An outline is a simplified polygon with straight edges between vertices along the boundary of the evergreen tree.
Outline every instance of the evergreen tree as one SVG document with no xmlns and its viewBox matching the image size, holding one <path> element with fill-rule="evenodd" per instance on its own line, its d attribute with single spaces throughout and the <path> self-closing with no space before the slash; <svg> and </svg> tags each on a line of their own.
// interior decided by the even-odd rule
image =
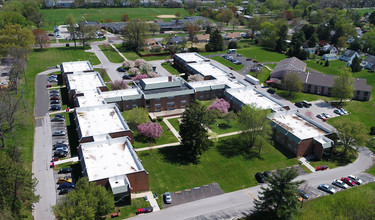
<svg viewBox="0 0 375 220">
<path fill-rule="evenodd" d="M 329 65 L 329 60 L 326 60 L 325 65 L 327 68 Z"/>
<path fill-rule="evenodd" d="M 286 43 L 288 27 L 287 25 L 282 25 L 278 31 L 277 33 L 279 38 L 278 39 L 276 43 L 275 50 L 280 53 L 287 50 L 287 43 Z"/>
<path fill-rule="evenodd" d="M 362 68 L 360 64 L 361 64 L 361 59 L 356 56 L 355 57 L 352 62 L 351 66 L 350 66 L 352 70 L 352 72 L 358 72 L 362 70 Z"/>
<path fill-rule="evenodd" d="M 182 122 L 180 125 L 180 135 L 182 139 L 181 141 L 182 145 L 181 147 L 181 151 L 185 158 L 188 162 L 197 163 L 200 155 L 207 150 L 212 143 L 208 138 L 208 133 L 205 127 L 205 118 L 206 112 L 205 108 L 197 103 L 191 103 L 184 112 L 182 116 Z"/>
<path fill-rule="evenodd" d="M 219 30 L 217 29 L 215 29 L 210 36 L 209 42 L 210 43 L 206 44 L 205 48 L 207 52 L 212 51 L 219 51 L 223 50 L 223 39 Z"/>
</svg>

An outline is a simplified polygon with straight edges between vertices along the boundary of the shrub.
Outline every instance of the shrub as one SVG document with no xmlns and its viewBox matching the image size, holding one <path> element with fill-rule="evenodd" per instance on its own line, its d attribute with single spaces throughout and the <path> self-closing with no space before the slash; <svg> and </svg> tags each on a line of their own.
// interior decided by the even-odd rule
<svg viewBox="0 0 375 220">
<path fill-rule="evenodd" d="M 143 59 L 136 59 L 135 64 L 136 67 L 138 67 L 142 64 L 147 62 Z"/>
<path fill-rule="evenodd" d="M 132 80 L 135 81 L 139 81 L 143 79 L 148 78 L 148 76 L 144 74 L 139 74 L 134 77 L 132 77 Z"/>
<path fill-rule="evenodd" d="M 127 60 L 123 62 L 123 67 L 127 69 L 132 68 L 136 65 L 135 64 L 134 61 L 130 60 Z"/>
<path fill-rule="evenodd" d="M 237 45 L 236 41 L 230 41 L 228 45 L 228 49 L 237 49 Z"/>
<path fill-rule="evenodd" d="M 149 121 L 149 117 L 148 114 L 149 114 L 148 110 L 140 107 L 136 107 L 131 110 L 127 111 L 124 117 L 126 121 L 130 126 L 134 127 L 137 125 L 146 123 Z"/>
<path fill-rule="evenodd" d="M 128 86 L 125 80 L 116 80 L 113 82 L 111 82 L 111 86 L 113 90 L 120 90 L 127 89 L 128 87 Z"/>
<path fill-rule="evenodd" d="M 229 102 L 225 101 L 225 100 L 221 98 L 219 99 L 218 99 L 214 102 L 206 109 L 211 110 L 213 110 L 214 109 L 218 111 L 222 114 L 224 114 L 228 113 L 228 108 L 229 110 L 230 106 Z"/>
<path fill-rule="evenodd" d="M 153 52 L 158 52 L 156 53 L 161 52 L 162 48 L 160 47 L 155 47 L 150 50 Z"/>
<path fill-rule="evenodd" d="M 163 121 L 163 117 L 159 117 L 158 120 L 159 121 Z"/>
<path fill-rule="evenodd" d="M 143 74 L 147 74 L 153 71 L 152 65 L 151 65 L 147 63 L 142 63 L 139 67 L 140 72 Z"/>
<path fill-rule="evenodd" d="M 326 60 L 325 65 L 327 68 L 329 66 L 329 62 L 330 61 Z"/>
<path fill-rule="evenodd" d="M 195 47 L 191 47 L 187 50 L 189 50 L 189 52 L 199 52 L 199 48 Z"/>
<path fill-rule="evenodd" d="M 153 122 L 156 122 L 158 120 L 154 118 L 150 120 Z"/>
<path fill-rule="evenodd" d="M 158 74 L 154 72 L 151 72 L 146 75 L 150 78 L 155 78 L 159 76 Z"/>
<path fill-rule="evenodd" d="M 163 133 L 163 129 L 161 125 L 157 123 L 149 122 L 147 123 L 138 125 L 138 134 L 142 136 L 144 136 L 148 138 L 159 138 L 161 137 Z"/>
<path fill-rule="evenodd" d="M 188 81 L 193 81 L 191 82 L 198 81 L 203 81 L 204 80 L 203 76 L 202 76 L 198 74 L 194 74 L 196 75 L 192 75 L 188 76 Z"/>
<path fill-rule="evenodd" d="M 140 74 L 140 70 L 138 68 L 134 67 L 132 68 L 130 68 L 129 71 L 131 74 L 132 75 L 136 75 Z"/>
</svg>

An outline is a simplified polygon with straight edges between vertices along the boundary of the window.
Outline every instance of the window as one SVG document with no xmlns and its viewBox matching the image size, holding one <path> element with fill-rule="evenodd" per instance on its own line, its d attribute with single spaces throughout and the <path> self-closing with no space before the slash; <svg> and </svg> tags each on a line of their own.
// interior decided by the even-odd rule
<svg viewBox="0 0 375 220">
<path fill-rule="evenodd" d="M 365 97 L 368 96 L 368 92 L 364 92 L 364 95 Z"/>
<path fill-rule="evenodd" d="M 203 94 L 202 96 L 201 94 L 199 97 L 200 100 L 203 100 L 204 98 Z"/>
<path fill-rule="evenodd" d="M 181 106 L 181 107 L 186 105 L 186 100 L 183 100 L 180 102 Z"/>
<path fill-rule="evenodd" d="M 138 105 L 134 104 L 133 103 L 132 108 L 136 108 L 137 106 Z"/>
<path fill-rule="evenodd" d="M 160 100 L 160 98 L 158 98 L 154 99 L 155 102 L 159 102 Z"/>
<path fill-rule="evenodd" d="M 360 95 L 360 91 L 357 91 L 357 95 Z"/>
<path fill-rule="evenodd" d="M 186 99 L 187 96 L 186 95 L 182 95 L 181 98 L 182 99 Z"/>
<path fill-rule="evenodd" d="M 155 108 L 160 108 L 162 106 L 159 104 L 155 104 Z"/>
<path fill-rule="evenodd" d="M 129 109 L 129 105 L 126 105 L 126 109 Z"/>
<path fill-rule="evenodd" d="M 176 103 L 172 102 L 168 102 L 167 105 L 167 109 L 170 110 L 174 110 L 174 104 Z"/>
<path fill-rule="evenodd" d="M 173 95 L 172 97 L 168 97 L 168 100 L 170 100 L 174 99 Z"/>
<path fill-rule="evenodd" d="M 170 106 L 174 106 L 175 103 L 173 102 L 168 102 L 167 105 Z"/>
</svg>

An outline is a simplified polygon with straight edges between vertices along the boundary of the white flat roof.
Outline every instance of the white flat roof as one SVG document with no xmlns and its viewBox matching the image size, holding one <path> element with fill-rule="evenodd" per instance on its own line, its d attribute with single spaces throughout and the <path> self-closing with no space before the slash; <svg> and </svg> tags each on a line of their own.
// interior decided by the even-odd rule
<svg viewBox="0 0 375 220">
<path fill-rule="evenodd" d="M 106 134 L 123 131 L 128 131 L 129 129 L 121 114 L 115 105 L 116 104 L 106 104 L 104 105 L 95 106 L 89 107 L 80 107 L 75 109 L 79 126 L 78 128 L 83 138 L 84 137 L 93 136 Z"/>
<path fill-rule="evenodd" d="M 69 74 L 65 75 L 67 76 L 67 81 L 69 85 L 69 89 L 72 90 L 77 90 L 77 93 L 81 93 L 82 91 L 91 90 L 96 90 L 97 87 L 105 86 L 105 84 L 102 80 L 98 72 L 89 72 L 89 73 Z"/>
<path fill-rule="evenodd" d="M 208 87 L 206 86 L 222 85 L 227 83 L 219 80 L 214 79 L 216 80 L 206 80 L 200 81 L 188 82 L 189 85 L 193 88 Z"/>
<path fill-rule="evenodd" d="M 144 169 L 135 153 L 131 144 L 126 137 L 122 138 L 110 139 L 104 141 L 88 143 L 81 144 L 82 158 L 83 156 L 85 167 L 85 173 L 87 174 L 89 181 L 94 181 L 108 178 L 121 175 L 133 173 Z"/>
<path fill-rule="evenodd" d="M 83 92 L 85 94 L 82 96 L 77 96 L 76 99 L 78 103 L 79 107 L 84 107 L 95 106 L 99 105 L 106 104 L 104 98 L 95 90 L 88 90 Z"/>
<path fill-rule="evenodd" d="M 141 80 L 147 85 L 148 84 L 152 84 L 161 83 L 168 82 L 168 77 L 158 77 L 154 78 L 146 78 Z"/>
<path fill-rule="evenodd" d="M 108 91 L 102 92 L 101 95 L 104 98 L 110 98 L 122 96 L 128 96 L 139 95 L 140 93 L 137 88 L 134 88 L 130 89 L 118 90 Z"/>
<path fill-rule="evenodd" d="M 288 112 L 284 113 L 282 113 L 276 114 L 270 119 L 297 137 L 302 140 L 305 139 L 322 136 L 327 135 L 328 133 L 320 128 L 314 125 L 295 114 L 288 114 Z"/>
<path fill-rule="evenodd" d="M 220 68 L 210 63 L 193 63 L 188 65 L 197 71 L 203 76 L 213 76 L 214 78 L 218 78 L 223 76 L 228 77 L 228 76 L 227 72 L 226 72 Z"/>
<path fill-rule="evenodd" d="M 203 62 L 208 59 L 196 53 L 178 53 L 180 54 L 175 54 L 175 56 L 177 56 L 182 59 L 186 62 Z"/>
<path fill-rule="evenodd" d="M 258 108 L 267 109 L 271 109 L 280 108 L 281 106 L 277 103 L 268 98 L 254 90 L 254 89 L 247 87 L 246 88 L 238 89 L 231 89 L 227 90 L 227 93 L 231 95 L 237 99 L 241 102 L 246 105 L 253 104 L 257 106 Z"/>
<path fill-rule="evenodd" d="M 64 72 L 68 72 L 85 71 L 92 71 L 93 69 L 89 61 L 73 61 L 71 62 L 64 62 L 61 64 Z"/>
</svg>

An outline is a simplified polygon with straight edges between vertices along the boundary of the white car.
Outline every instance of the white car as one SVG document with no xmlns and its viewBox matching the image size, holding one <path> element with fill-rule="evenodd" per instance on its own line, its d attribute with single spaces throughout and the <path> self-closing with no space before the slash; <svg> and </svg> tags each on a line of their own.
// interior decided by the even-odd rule
<svg viewBox="0 0 375 220">
<path fill-rule="evenodd" d="M 355 182 L 357 185 L 360 185 L 364 182 L 362 180 L 357 177 L 353 175 L 349 175 L 348 178 Z"/>
<path fill-rule="evenodd" d="M 170 192 L 166 192 L 166 194 L 165 192 L 163 196 L 165 204 L 171 204 L 172 200 L 171 193 Z"/>
<path fill-rule="evenodd" d="M 342 181 L 338 179 L 335 179 L 332 184 L 338 187 L 345 189 L 349 188 L 349 186 L 345 183 Z"/>
<path fill-rule="evenodd" d="M 324 113 L 322 113 L 320 114 L 326 118 L 331 118 L 332 116 L 330 114 Z"/>
<path fill-rule="evenodd" d="M 346 114 L 344 115 L 348 114 L 346 110 L 342 108 L 338 109 L 344 114 Z"/>
</svg>

